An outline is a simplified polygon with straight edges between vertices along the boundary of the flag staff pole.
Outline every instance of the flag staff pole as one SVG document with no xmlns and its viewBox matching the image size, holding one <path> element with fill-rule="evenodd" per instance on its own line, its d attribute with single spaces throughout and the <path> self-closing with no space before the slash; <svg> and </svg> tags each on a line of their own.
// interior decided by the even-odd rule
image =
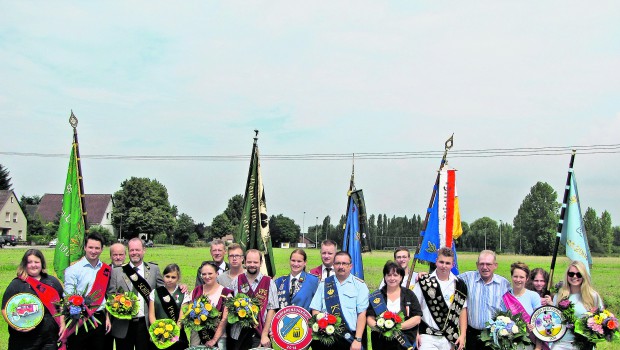
<svg viewBox="0 0 620 350">
<path fill-rule="evenodd" d="M 453 144 L 453 133 L 450 138 L 445 142 L 445 147 L 444 152 L 438 172 L 431 196 L 430 200 L 421 232 L 427 231 L 426 230 L 431 210 L 437 190 L 439 183 L 440 177 L 440 173 L 443 168 L 447 162 L 446 160 L 448 151 L 452 148 Z M 409 275 L 407 284 L 406 288 L 409 288 L 413 274 L 417 259 L 415 257 L 419 252 L 423 237 L 421 234 L 418 239 L 416 250 L 409 271 Z"/>
<path fill-rule="evenodd" d="M 350 200 L 352 192 L 355 190 L 354 179 L 354 162 L 355 156 L 353 152 L 352 157 L 352 171 L 350 181 L 350 185 L 349 189 L 347 193 L 347 203 L 345 215 L 345 222 L 343 226 L 343 240 L 342 244 L 343 246 L 343 250 L 346 250 L 346 247 L 348 247 L 348 239 L 346 231 L 346 227 L 348 220 L 348 215 L 350 207 L 351 200 Z"/>
<path fill-rule="evenodd" d="M 84 223 L 85 235 L 88 233 L 87 212 L 85 206 L 85 201 L 83 180 L 81 164 L 81 159 L 79 151 L 79 147 L 77 130 L 78 120 L 71 109 L 71 114 L 69 120 L 69 122 L 73 129 L 73 141 L 75 145 L 75 153 L 77 161 L 78 174 L 79 190 L 80 199 L 82 215 Z"/>
<path fill-rule="evenodd" d="M 576 152 L 573 148 L 569 164 L 569 167 L 563 200 L 561 210 L 560 217 L 557 228 L 556 239 L 553 252 L 549 275 L 549 278 L 547 286 L 547 292 L 551 289 L 556 261 L 559 245 L 562 233 L 563 227 L 570 189 L 571 179 L 573 171 L 573 166 Z"/>
</svg>

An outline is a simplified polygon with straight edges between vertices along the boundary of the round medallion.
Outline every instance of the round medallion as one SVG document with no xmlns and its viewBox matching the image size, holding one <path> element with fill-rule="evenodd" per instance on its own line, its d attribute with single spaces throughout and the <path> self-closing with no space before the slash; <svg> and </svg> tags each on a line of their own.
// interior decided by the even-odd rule
<svg viewBox="0 0 620 350">
<path fill-rule="evenodd" d="M 534 326 L 533 334 L 539 339 L 546 342 L 555 342 L 563 337 L 567 330 L 566 325 L 563 323 L 564 317 L 561 310 L 553 306 L 543 306 L 534 311 L 531 317 L 530 324 Z"/>
<path fill-rule="evenodd" d="M 27 293 L 19 293 L 9 299 L 6 305 L 6 312 L 9 326 L 19 331 L 28 331 L 36 327 L 42 320 L 45 312 L 43 304 L 39 298 L 35 295 Z"/>
<path fill-rule="evenodd" d="M 308 325 L 308 321 L 311 317 L 310 313 L 305 309 L 298 306 L 287 306 L 278 311 L 274 316 L 271 328 L 273 339 L 277 345 L 283 349 L 292 350 L 299 350 L 307 348 L 312 340 L 312 331 Z"/>
</svg>

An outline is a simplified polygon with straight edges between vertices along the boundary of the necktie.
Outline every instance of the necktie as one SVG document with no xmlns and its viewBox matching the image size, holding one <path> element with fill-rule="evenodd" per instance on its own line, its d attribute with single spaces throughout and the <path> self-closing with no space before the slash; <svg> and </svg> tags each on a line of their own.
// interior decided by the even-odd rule
<svg viewBox="0 0 620 350">
<path fill-rule="evenodd" d="M 133 267 L 134 271 L 138 272 L 139 271 L 139 267 L 137 266 L 135 266 Z"/>
<path fill-rule="evenodd" d="M 332 268 L 326 267 L 326 272 L 327 270 L 326 277 L 328 277 L 332 274 L 331 273 Z"/>
<path fill-rule="evenodd" d="M 291 285 L 289 293 L 289 297 L 292 299 L 295 294 L 296 289 L 297 285 L 297 278 L 292 278 L 291 283 Z"/>
</svg>

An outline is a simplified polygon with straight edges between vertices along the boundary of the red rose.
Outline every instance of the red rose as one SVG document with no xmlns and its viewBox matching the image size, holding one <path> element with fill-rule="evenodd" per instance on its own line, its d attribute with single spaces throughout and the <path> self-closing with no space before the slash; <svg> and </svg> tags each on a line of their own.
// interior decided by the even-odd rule
<svg viewBox="0 0 620 350">
<path fill-rule="evenodd" d="M 401 323 L 402 320 L 400 316 L 396 315 L 395 316 L 394 321 L 397 323 Z"/>
<path fill-rule="evenodd" d="M 395 316 L 394 315 L 391 311 L 385 311 L 384 316 L 383 314 L 384 319 L 391 319 Z"/>
<path fill-rule="evenodd" d="M 324 329 L 326 328 L 328 324 L 328 320 L 324 318 L 321 319 L 317 321 L 317 322 L 319 326 L 319 328 Z"/>
<path fill-rule="evenodd" d="M 327 322 L 330 324 L 335 324 L 337 320 L 337 318 L 333 315 L 329 314 L 328 316 L 327 314 Z"/>
<path fill-rule="evenodd" d="M 83 304 L 84 300 L 85 299 L 81 296 L 77 295 L 73 295 L 68 298 L 68 301 L 72 304 L 76 306 L 80 306 Z"/>
</svg>

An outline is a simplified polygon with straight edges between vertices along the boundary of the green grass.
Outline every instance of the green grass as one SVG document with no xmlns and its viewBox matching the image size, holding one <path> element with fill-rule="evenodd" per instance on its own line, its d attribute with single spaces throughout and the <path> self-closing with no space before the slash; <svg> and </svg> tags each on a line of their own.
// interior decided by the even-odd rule
<svg viewBox="0 0 620 350">
<path fill-rule="evenodd" d="M 144 260 L 158 263 L 162 270 L 169 263 L 176 263 L 180 266 L 182 273 L 182 281 L 193 287 L 197 266 L 204 260 L 210 260 L 209 248 L 189 248 L 178 246 L 164 246 L 148 249 Z M 593 284 L 595 288 L 603 297 L 606 306 L 616 315 L 620 314 L 620 286 L 618 275 L 620 268 L 620 257 L 607 257 L 605 258 L 594 258 L 593 277 Z M 363 255 L 364 267 L 366 283 L 371 291 L 377 288 L 380 282 L 383 265 L 388 259 L 392 259 L 392 252 L 377 251 Z M 1 249 L 0 254 L 0 290 L 2 294 L 14 276 L 18 265 L 26 249 Z M 540 267 L 548 269 L 550 264 L 550 257 L 503 255 L 499 255 L 497 273 L 505 277 L 509 277 L 509 267 L 511 263 L 520 260 L 527 263 L 531 268 Z M 288 259 L 291 249 L 274 249 L 278 275 L 288 274 L 289 270 Z M 462 252 L 459 256 L 460 271 L 475 270 L 476 254 Z M 308 249 L 308 269 L 320 265 L 320 256 L 317 249 Z M 557 262 L 555 276 L 555 282 L 564 273 L 569 261 L 566 258 L 560 257 Z M 48 264 L 48 272 L 53 273 L 52 263 L 55 250 L 48 248 L 43 249 Z M 8 332 L 6 327 L 0 327 L 0 349 L 5 349 L 8 341 Z M 604 350 L 620 349 L 620 345 L 609 346 L 605 344 L 597 348 Z M 104 261 L 109 262 L 109 252 L 107 247 L 102 255 Z M 417 264 L 415 271 L 421 271 L 427 270 L 428 266 Z"/>
</svg>

